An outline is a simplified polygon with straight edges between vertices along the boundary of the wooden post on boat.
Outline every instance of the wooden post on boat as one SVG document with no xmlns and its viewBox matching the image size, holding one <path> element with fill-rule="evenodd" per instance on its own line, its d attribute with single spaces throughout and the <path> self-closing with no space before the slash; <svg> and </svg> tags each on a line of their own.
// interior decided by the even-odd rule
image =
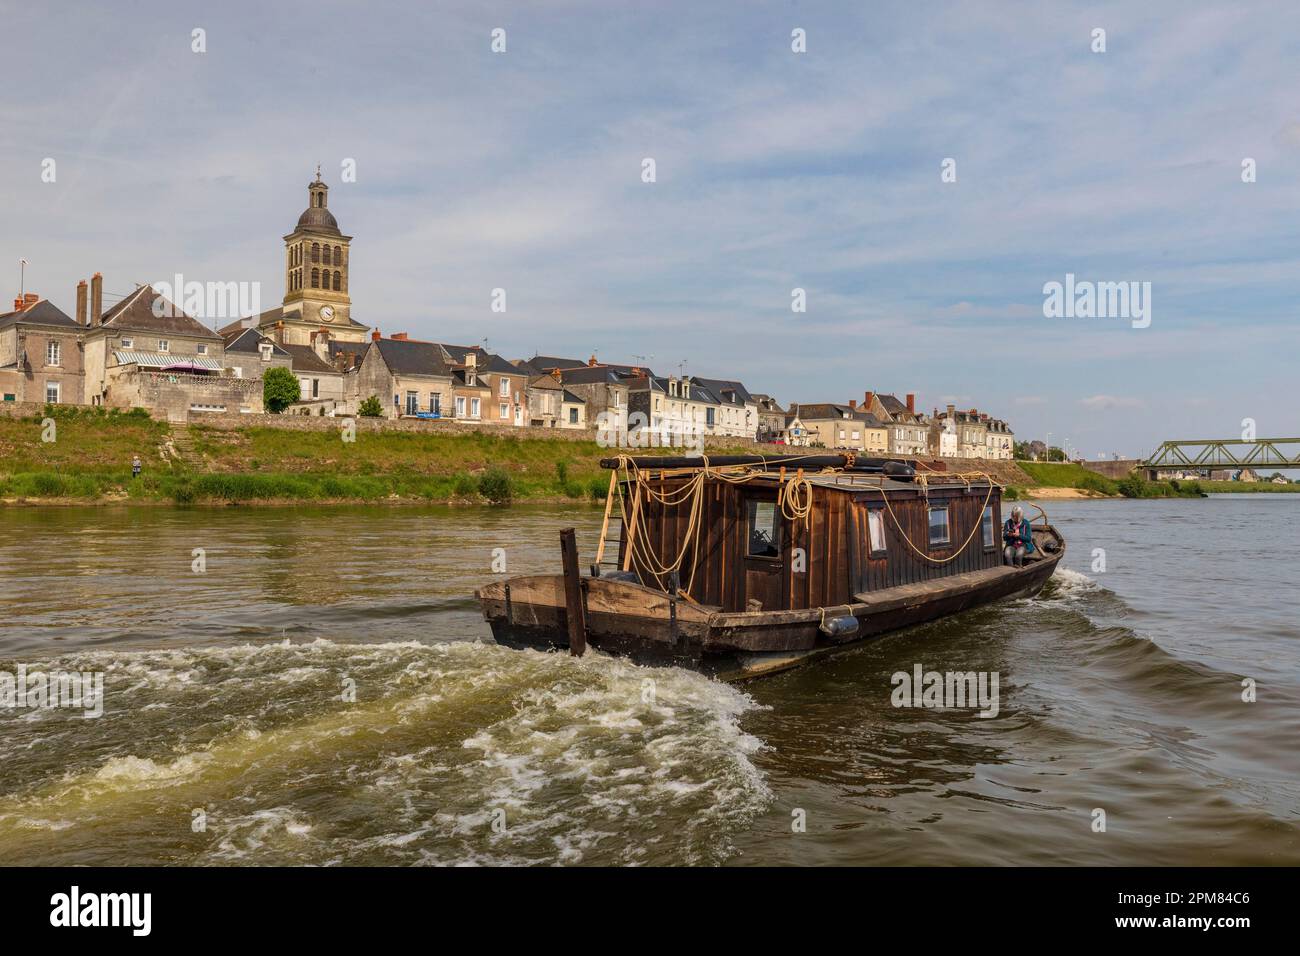
<svg viewBox="0 0 1300 956">
<path fill-rule="evenodd" d="M 582 656 L 586 648 L 586 628 L 581 589 L 575 531 L 572 527 L 561 530 L 560 535 L 569 642 L 571 654 L 575 656 Z"/>
</svg>

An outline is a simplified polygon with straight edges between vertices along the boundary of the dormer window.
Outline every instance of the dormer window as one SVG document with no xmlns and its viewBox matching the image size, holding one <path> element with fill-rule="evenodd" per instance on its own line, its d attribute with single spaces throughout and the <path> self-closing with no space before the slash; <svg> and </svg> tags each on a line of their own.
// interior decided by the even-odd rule
<svg viewBox="0 0 1300 956">
<path fill-rule="evenodd" d="M 272 344 L 268 342 L 259 343 L 259 350 L 262 361 L 267 362 L 271 360 L 273 352 Z"/>
<path fill-rule="evenodd" d="M 466 371 L 466 382 L 468 386 L 476 386 L 476 377 L 474 371 Z"/>
</svg>

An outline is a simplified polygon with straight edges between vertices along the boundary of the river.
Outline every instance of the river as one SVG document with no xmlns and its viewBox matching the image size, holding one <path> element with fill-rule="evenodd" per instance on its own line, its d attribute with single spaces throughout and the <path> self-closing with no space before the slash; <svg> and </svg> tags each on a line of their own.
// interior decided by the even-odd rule
<svg viewBox="0 0 1300 956">
<path fill-rule="evenodd" d="M 796 671 L 736 687 L 681 670 L 639 668 L 621 660 L 511 650 L 492 645 L 471 593 L 503 555 L 511 575 L 555 568 L 559 527 L 576 525 L 585 561 L 593 552 L 601 513 L 592 507 L 11 508 L 0 511 L 0 670 L 102 672 L 105 687 L 102 717 L 62 708 L 0 708 L 0 864 L 644 864 L 1300 864 L 1300 604 L 1294 555 L 1300 496 L 1255 494 L 1197 500 L 1052 502 L 1047 507 L 1069 542 L 1064 566 L 1039 598 L 1003 603 L 887 637 Z M 927 668 L 998 673 L 1000 713 L 892 707 L 892 673 Z M 1243 679 L 1253 679 L 1257 700 L 1243 702 Z"/>
</svg>

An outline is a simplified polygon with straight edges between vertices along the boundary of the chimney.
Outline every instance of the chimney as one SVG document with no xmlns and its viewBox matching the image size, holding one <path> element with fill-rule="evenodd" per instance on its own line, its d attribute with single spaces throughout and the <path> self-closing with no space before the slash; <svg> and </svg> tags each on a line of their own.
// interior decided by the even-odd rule
<svg viewBox="0 0 1300 956">
<path fill-rule="evenodd" d="M 955 419 L 955 405 L 951 403 L 946 406 L 947 411 L 947 415 L 949 419 Z"/>
<path fill-rule="evenodd" d="M 848 405 L 850 409 L 856 411 L 856 407 L 857 407 L 855 398 L 848 401 Z"/>
<path fill-rule="evenodd" d="M 597 358 L 593 352 L 587 363 L 588 367 L 595 367 L 598 363 Z"/>
<path fill-rule="evenodd" d="M 389 337 L 393 340 L 400 341 L 408 341 L 408 333 L 403 332 L 401 333 L 395 333 Z"/>
<path fill-rule="evenodd" d="M 468 368 L 477 368 L 477 355 L 472 349 L 466 352 L 466 359 L 465 363 Z"/>
<path fill-rule="evenodd" d="M 21 312 L 25 311 L 29 309 L 40 300 L 39 294 L 33 293 L 25 293 L 20 297 L 15 297 L 14 302 L 14 311 Z"/>
<path fill-rule="evenodd" d="M 864 409 L 869 411 L 876 393 L 872 391 L 867 391 L 865 394 L 863 404 Z"/>
<path fill-rule="evenodd" d="M 275 343 L 279 345 L 284 345 L 284 324 L 283 320 L 277 320 L 274 331 L 275 331 Z"/>
<path fill-rule="evenodd" d="M 89 325 L 94 326 L 102 325 L 103 320 L 102 297 L 102 274 L 97 272 L 92 275 L 90 287 L 90 306 Z"/>
<path fill-rule="evenodd" d="M 76 297 L 76 321 L 79 326 L 85 326 L 87 322 L 88 292 L 88 285 L 85 279 L 78 282 Z"/>
<path fill-rule="evenodd" d="M 915 393 L 908 393 L 906 396 L 906 403 L 907 409 L 910 414 L 915 414 Z"/>
<path fill-rule="evenodd" d="M 376 328 L 377 329 L 372 330 L 371 338 L 372 336 L 372 341 L 377 342 L 381 340 L 382 336 L 380 330 Z"/>
</svg>

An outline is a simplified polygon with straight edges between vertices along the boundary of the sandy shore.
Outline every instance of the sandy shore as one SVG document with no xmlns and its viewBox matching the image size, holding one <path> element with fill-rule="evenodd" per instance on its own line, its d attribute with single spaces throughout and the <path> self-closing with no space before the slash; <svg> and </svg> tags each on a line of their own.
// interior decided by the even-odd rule
<svg viewBox="0 0 1300 956">
<path fill-rule="evenodd" d="M 1113 495 L 1107 495 L 1099 492 L 1081 489 L 1058 487 L 1036 487 L 1025 489 L 1023 496 L 1027 499 L 1085 499 L 1121 497 Z"/>
</svg>

